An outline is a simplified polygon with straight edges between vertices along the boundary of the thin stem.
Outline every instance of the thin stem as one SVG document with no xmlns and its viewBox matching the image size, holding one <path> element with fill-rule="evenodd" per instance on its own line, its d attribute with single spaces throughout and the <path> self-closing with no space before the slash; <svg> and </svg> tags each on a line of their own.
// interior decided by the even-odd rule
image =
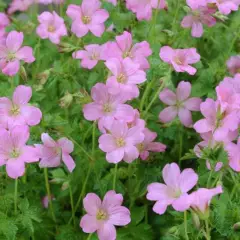
<svg viewBox="0 0 240 240">
<path fill-rule="evenodd" d="M 90 164 L 88 170 L 87 175 L 84 182 L 81 193 L 80 194 L 77 202 L 74 208 L 73 214 L 74 216 L 79 206 L 85 192 L 86 186 L 91 172 L 92 166 L 92 164 Z M 69 225 L 73 219 L 73 217 L 71 217 L 68 223 Z"/>
<path fill-rule="evenodd" d="M 177 17 L 179 12 L 180 6 L 180 0 L 177 0 L 176 12 L 175 13 L 174 19 L 172 25 L 172 30 L 176 24 Z"/>
<path fill-rule="evenodd" d="M 94 234 L 92 233 L 90 234 L 89 234 L 87 239 L 85 240 L 90 240 L 92 235 Z"/>
<path fill-rule="evenodd" d="M 146 203 L 145 208 L 145 224 L 148 224 L 148 205 Z"/>
<path fill-rule="evenodd" d="M 207 181 L 207 187 L 211 186 L 210 185 L 211 180 L 213 172 L 213 170 L 211 170 Z"/>
<path fill-rule="evenodd" d="M 211 240 L 210 231 L 208 221 L 209 220 L 205 220 L 206 232 L 206 238 L 207 240 Z"/>
<path fill-rule="evenodd" d="M 147 86 L 143 94 L 143 96 L 140 103 L 140 113 L 142 111 L 145 103 L 146 103 L 146 99 L 148 95 L 150 89 L 154 82 L 154 79 L 152 80 L 151 81 L 147 83 Z"/>
<path fill-rule="evenodd" d="M 95 142 L 96 130 L 95 132 L 96 128 L 96 124 L 94 121 L 93 125 L 92 134 L 92 159 L 94 159 L 95 151 Z"/>
<path fill-rule="evenodd" d="M 70 182 L 69 187 L 70 198 L 71 204 L 72 216 L 74 227 L 76 226 L 75 216 L 74 209 L 74 207 L 73 194 L 71 184 Z"/>
<path fill-rule="evenodd" d="M 163 82 L 160 86 L 152 99 L 152 100 L 148 105 L 145 111 L 144 112 L 144 117 L 148 112 L 150 108 L 151 108 L 153 104 L 156 100 L 158 98 L 159 94 L 163 88 L 164 86 Z"/>
<path fill-rule="evenodd" d="M 52 216 L 53 221 L 56 223 L 56 218 L 54 212 L 52 203 L 52 199 L 50 187 L 48 177 L 48 169 L 46 168 L 44 168 L 44 170 L 45 184 L 47 193 L 49 205 L 50 207 L 50 209 Z"/>
<path fill-rule="evenodd" d="M 16 216 L 17 214 L 17 207 L 18 193 L 18 178 L 16 178 L 15 181 L 14 198 L 14 212 Z"/>
<path fill-rule="evenodd" d="M 116 182 L 117 176 L 118 164 L 115 164 L 114 174 L 113 183 L 113 190 L 117 189 L 116 188 Z"/>
<path fill-rule="evenodd" d="M 187 211 L 184 211 L 184 224 L 185 238 L 187 240 L 189 240 L 188 236 L 187 223 Z"/>
<path fill-rule="evenodd" d="M 180 125 L 179 136 L 179 166 L 181 163 L 182 152 L 183 140 L 183 133 L 182 128 Z"/>
</svg>

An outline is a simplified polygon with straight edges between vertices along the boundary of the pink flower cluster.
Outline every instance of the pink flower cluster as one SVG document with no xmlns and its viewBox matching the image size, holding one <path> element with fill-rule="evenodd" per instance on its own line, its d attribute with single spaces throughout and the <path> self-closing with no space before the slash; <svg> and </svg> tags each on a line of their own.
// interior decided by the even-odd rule
<svg viewBox="0 0 240 240">
<path fill-rule="evenodd" d="M 197 0 L 199 1 L 191 0 L 187 0 L 187 3 L 191 10 L 190 11 L 189 15 L 185 16 L 181 22 L 181 26 L 184 28 L 192 28 L 191 35 L 194 37 L 198 38 L 202 36 L 203 34 L 203 24 L 209 26 L 207 27 L 211 27 L 216 24 L 216 20 L 214 16 L 214 14 L 218 11 L 224 15 L 228 15 L 233 11 L 237 11 L 240 4 L 240 0 Z"/>
<path fill-rule="evenodd" d="M 204 218 L 204 217 L 208 217 L 209 212 L 209 205 L 212 197 L 223 192 L 221 185 L 212 189 L 201 188 L 196 191 L 189 194 L 187 193 L 197 184 L 198 176 L 193 169 L 185 169 L 184 171 L 180 172 L 179 166 L 175 163 L 167 164 L 163 169 L 162 173 L 165 184 L 159 183 L 153 183 L 148 186 L 148 190 L 147 199 L 156 202 L 153 208 L 153 211 L 159 214 L 164 214 L 168 206 L 171 205 L 175 210 L 180 212 L 185 211 L 191 208 Z"/>
</svg>

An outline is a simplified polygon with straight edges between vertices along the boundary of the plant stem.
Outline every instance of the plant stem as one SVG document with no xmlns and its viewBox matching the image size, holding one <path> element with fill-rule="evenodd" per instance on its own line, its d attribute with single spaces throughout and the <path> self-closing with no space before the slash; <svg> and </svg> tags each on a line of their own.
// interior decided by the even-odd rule
<svg viewBox="0 0 240 240">
<path fill-rule="evenodd" d="M 71 204 L 72 216 L 74 227 L 76 226 L 75 216 L 74 209 L 74 207 L 73 194 L 71 184 L 70 182 L 69 187 L 70 198 Z"/>
<path fill-rule="evenodd" d="M 181 163 L 182 152 L 183 140 L 183 133 L 182 128 L 180 125 L 179 134 L 179 167 Z"/>
<path fill-rule="evenodd" d="M 184 211 L 184 226 L 185 236 L 186 240 L 189 240 L 188 236 L 187 225 L 187 211 Z"/>
<path fill-rule="evenodd" d="M 93 125 L 92 134 L 92 159 L 96 158 L 94 157 L 95 153 L 95 142 L 96 130 L 95 132 L 96 128 L 96 124 L 94 121 Z"/>
<path fill-rule="evenodd" d="M 93 233 L 89 234 L 87 239 L 85 240 L 90 240 Z"/>
<path fill-rule="evenodd" d="M 177 0 L 176 12 L 175 13 L 174 19 L 172 25 L 172 29 L 177 25 L 176 22 L 180 7 L 180 0 Z"/>
<path fill-rule="evenodd" d="M 52 216 L 53 221 L 56 223 L 56 218 L 54 212 L 52 203 L 52 199 L 50 187 L 48 177 L 48 168 L 44 168 L 44 170 L 45 184 L 47 193 L 49 205 L 50 207 L 50 209 Z"/>
<path fill-rule="evenodd" d="M 211 170 L 207 181 L 207 187 L 211 186 L 210 185 L 211 180 L 212 176 L 213 170 Z"/>
<path fill-rule="evenodd" d="M 160 86 L 152 99 L 152 100 L 148 105 L 145 111 L 144 112 L 144 117 L 146 115 L 151 107 L 158 97 L 159 93 L 160 93 L 164 86 L 164 84 L 163 82 Z"/>
<path fill-rule="evenodd" d="M 206 238 L 207 240 L 211 240 L 210 231 L 208 221 L 209 220 L 205 220 L 206 230 Z"/>
<path fill-rule="evenodd" d="M 117 176 L 118 164 L 115 164 L 114 174 L 113 183 L 113 190 L 117 189 L 116 188 L 116 180 Z"/>
<path fill-rule="evenodd" d="M 70 224 L 79 206 L 85 192 L 86 186 L 91 172 L 92 166 L 92 164 L 90 164 L 88 170 L 87 175 L 84 182 L 82 189 L 77 202 L 75 206 L 73 211 L 73 215 L 70 219 L 68 223 L 69 224 Z"/>
<path fill-rule="evenodd" d="M 15 181 L 14 198 L 14 212 L 16 216 L 17 214 L 17 207 L 18 193 L 18 178 L 16 178 Z"/>
</svg>

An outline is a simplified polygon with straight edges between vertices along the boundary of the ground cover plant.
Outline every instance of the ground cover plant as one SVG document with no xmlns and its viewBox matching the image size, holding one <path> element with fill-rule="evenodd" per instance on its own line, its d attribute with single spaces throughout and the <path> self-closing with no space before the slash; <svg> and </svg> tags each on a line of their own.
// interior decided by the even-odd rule
<svg viewBox="0 0 240 240">
<path fill-rule="evenodd" d="M 240 183 L 240 142 L 239 138 L 240 106 L 240 0 L 134 0 L 16 0 L 5 2 L 0 0 L 0 221 L 0 240 L 6 240 L 80 240 L 174 240 L 178 239 L 195 240 L 235 240 L 240 239 Z"/>
</svg>

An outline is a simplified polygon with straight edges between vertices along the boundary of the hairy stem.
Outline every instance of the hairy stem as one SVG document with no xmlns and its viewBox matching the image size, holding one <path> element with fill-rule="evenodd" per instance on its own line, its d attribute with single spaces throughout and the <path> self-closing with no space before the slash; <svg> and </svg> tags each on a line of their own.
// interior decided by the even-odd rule
<svg viewBox="0 0 240 240">
<path fill-rule="evenodd" d="M 56 218 L 54 212 L 52 203 L 52 199 L 50 187 L 48 177 L 48 168 L 44 168 L 44 169 L 45 185 L 47 193 L 48 199 L 49 204 L 52 217 L 53 221 L 56 223 Z"/>
<path fill-rule="evenodd" d="M 73 194 L 71 184 L 69 184 L 69 188 L 70 198 L 71 204 L 72 216 L 74 227 L 76 226 L 75 215 L 74 211 L 74 207 Z"/>
<path fill-rule="evenodd" d="M 15 181 L 14 197 L 14 214 L 17 215 L 17 207 L 18 193 L 18 178 L 16 178 Z"/>
<path fill-rule="evenodd" d="M 185 238 L 187 240 L 189 240 L 188 236 L 187 223 L 187 211 L 184 211 L 184 224 Z"/>
<path fill-rule="evenodd" d="M 118 164 L 115 164 L 114 174 L 113 183 L 113 190 L 117 189 L 116 188 L 116 182 L 117 176 Z"/>
</svg>

